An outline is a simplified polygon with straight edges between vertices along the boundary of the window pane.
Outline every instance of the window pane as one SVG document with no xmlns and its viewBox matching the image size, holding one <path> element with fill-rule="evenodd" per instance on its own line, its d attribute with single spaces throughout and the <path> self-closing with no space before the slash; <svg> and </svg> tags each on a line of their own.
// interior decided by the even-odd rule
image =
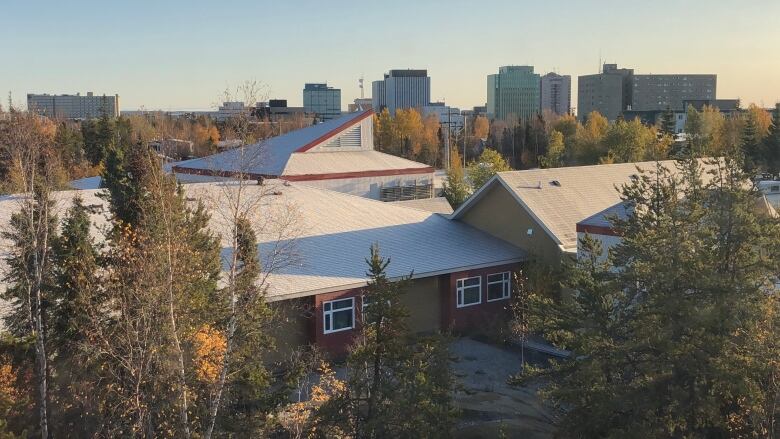
<svg viewBox="0 0 780 439">
<path fill-rule="evenodd" d="M 332 302 L 333 306 L 333 309 L 339 309 L 350 308 L 352 305 L 352 300 L 351 298 L 349 299 L 345 299 Z"/>
<path fill-rule="evenodd" d="M 326 314 L 325 317 L 325 330 L 327 331 L 331 330 L 331 318 L 330 314 Z"/>
<path fill-rule="evenodd" d="M 503 273 L 499 273 L 497 274 L 490 274 L 487 279 L 488 283 L 498 282 L 503 281 Z"/>
<path fill-rule="evenodd" d="M 333 313 L 333 330 L 343 329 L 352 327 L 352 310 L 345 310 L 337 311 Z"/>
<path fill-rule="evenodd" d="M 324 310 L 326 311 L 330 311 L 331 309 L 331 304 L 330 302 L 326 302 L 325 304 L 324 302 Z"/>
<path fill-rule="evenodd" d="M 463 290 L 464 304 L 471 304 L 480 302 L 480 289 L 477 287 L 471 287 Z"/>
<path fill-rule="evenodd" d="M 478 277 L 473 277 L 475 278 L 470 278 L 465 280 L 465 286 L 475 286 L 480 284 L 480 278 Z"/>
<path fill-rule="evenodd" d="M 487 289 L 488 291 L 488 300 L 493 300 L 500 299 L 504 297 L 504 289 L 505 285 L 502 281 L 501 283 L 497 283 L 489 284 Z"/>
</svg>

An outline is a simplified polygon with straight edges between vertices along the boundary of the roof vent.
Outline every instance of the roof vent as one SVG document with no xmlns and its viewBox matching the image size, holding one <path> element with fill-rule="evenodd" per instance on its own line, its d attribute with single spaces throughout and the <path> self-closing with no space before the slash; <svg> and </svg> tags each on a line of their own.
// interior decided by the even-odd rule
<svg viewBox="0 0 780 439">
<path fill-rule="evenodd" d="M 549 183 L 550 185 L 558 187 L 561 187 L 561 183 L 557 180 L 551 180 Z"/>
</svg>

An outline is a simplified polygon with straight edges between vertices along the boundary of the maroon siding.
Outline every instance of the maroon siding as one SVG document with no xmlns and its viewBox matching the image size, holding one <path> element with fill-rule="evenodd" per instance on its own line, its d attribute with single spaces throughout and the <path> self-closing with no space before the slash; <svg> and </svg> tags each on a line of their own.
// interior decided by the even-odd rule
<svg viewBox="0 0 780 439">
<path fill-rule="evenodd" d="M 442 291 L 442 303 L 444 308 L 442 313 L 443 329 L 450 329 L 456 332 L 464 332 L 487 329 L 486 326 L 496 321 L 496 317 L 507 318 L 509 315 L 511 298 L 487 302 L 487 275 L 501 273 L 506 271 L 515 272 L 519 270 L 519 263 L 500 266 L 452 273 L 444 276 L 449 278 L 449 282 L 445 281 L 441 284 L 448 285 L 448 289 Z M 457 308 L 457 288 L 456 284 L 458 279 L 480 276 L 482 282 L 481 295 L 481 304 Z"/>
<path fill-rule="evenodd" d="M 346 353 L 350 344 L 357 333 L 357 323 L 360 318 L 361 301 L 362 289 L 359 288 L 324 294 L 315 296 L 314 310 L 315 310 L 313 322 L 313 342 L 320 348 L 333 355 L 342 355 Z M 355 319 L 353 329 L 326 334 L 324 332 L 323 302 L 348 298 L 353 296 L 354 300 L 355 311 L 354 315 Z"/>
<path fill-rule="evenodd" d="M 500 318 L 508 318 L 511 298 L 491 302 L 487 302 L 487 275 L 509 271 L 516 272 L 520 267 L 518 263 L 441 275 L 439 280 L 442 309 L 440 326 L 441 330 L 452 330 L 456 332 L 465 332 L 483 330 L 490 330 L 492 325 Z M 344 355 L 357 334 L 360 318 L 362 288 L 341 291 L 314 296 L 314 316 L 311 329 L 312 336 L 311 341 L 324 351 L 332 355 L 339 356 Z M 347 298 L 354 297 L 355 315 L 355 328 L 328 334 L 324 334 L 323 313 L 323 302 Z M 458 308 L 456 283 L 458 279 L 475 276 L 480 276 L 482 280 L 482 303 L 475 305 Z M 409 312 L 414 313 L 416 309 L 409 309 Z"/>
</svg>

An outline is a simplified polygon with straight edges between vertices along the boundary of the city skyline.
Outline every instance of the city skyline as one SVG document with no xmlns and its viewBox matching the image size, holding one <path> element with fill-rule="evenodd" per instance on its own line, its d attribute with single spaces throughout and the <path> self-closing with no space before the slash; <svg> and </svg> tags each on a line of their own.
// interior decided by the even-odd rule
<svg viewBox="0 0 780 439">
<path fill-rule="evenodd" d="M 542 75 L 551 71 L 572 76 L 572 107 L 578 107 L 576 76 L 597 73 L 600 63 L 609 62 L 632 68 L 638 73 L 713 73 L 718 75 L 718 98 L 740 98 L 744 107 L 751 103 L 771 108 L 780 97 L 780 59 L 770 55 L 780 36 L 775 17 L 780 16 L 780 3 L 769 1 L 744 2 L 736 15 L 728 2 L 680 2 L 667 0 L 648 5 L 628 5 L 612 1 L 547 5 L 528 2 L 495 2 L 481 9 L 462 1 L 420 4 L 398 0 L 391 10 L 371 3 L 335 2 L 311 15 L 317 3 L 307 1 L 258 4 L 238 1 L 220 9 L 206 2 L 170 2 L 159 6 L 149 1 L 112 5 L 111 11 L 98 1 L 79 1 L 66 5 L 50 2 L 4 5 L 8 20 L 0 30 L 0 53 L 5 54 L 0 75 L 0 93 L 12 93 L 15 105 L 25 106 L 26 93 L 71 93 L 120 94 L 124 111 L 138 108 L 172 110 L 213 108 L 221 99 L 222 91 L 246 80 L 259 80 L 270 88 L 268 99 L 287 99 L 292 107 L 302 105 L 301 91 L 305 83 L 322 82 L 342 90 L 342 109 L 361 95 L 357 79 L 364 77 L 367 98 L 372 82 L 391 69 L 426 69 L 431 79 L 431 100 L 466 109 L 486 103 L 485 79 L 504 65 L 531 65 Z"/>
</svg>

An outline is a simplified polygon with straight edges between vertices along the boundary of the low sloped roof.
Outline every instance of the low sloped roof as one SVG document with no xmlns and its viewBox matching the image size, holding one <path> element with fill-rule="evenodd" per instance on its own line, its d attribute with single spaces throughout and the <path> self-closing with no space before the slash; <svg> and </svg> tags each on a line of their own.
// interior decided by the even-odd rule
<svg viewBox="0 0 780 439">
<path fill-rule="evenodd" d="M 673 172 L 677 171 L 675 160 L 657 161 L 632 163 L 580 166 L 501 172 L 495 176 L 454 212 L 453 219 L 460 218 L 464 213 L 478 204 L 479 200 L 488 188 L 498 184 L 506 188 L 519 203 L 565 252 L 575 252 L 577 247 L 576 223 L 614 206 L 621 202 L 619 189 L 642 171 L 649 172 L 653 171 L 658 163 Z M 704 172 L 702 178 L 709 178 Z"/>
<path fill-rule="evenodd" d="M 282 174 L 284 177 L 293 176 L 336 174 L 342 174 L 354 172 L 393 170 L 417 172 L 418 170 L 432 173 L 433 171 L 428 165 L 372 150 L 363 151 L 337 151 L 331 152 L 297 153 L 292 154 Z"/>
<path fill-rule="evenodd" d="M 429 212 L 447 215 L 451 214 L 453 210 L 451 206 L 445 197 L 434 197 L 432 198 L 398 201 L 392 202 L 392 204 L 399 205 L 405 207 L 412 208 Z"/>
<path fill-rule="evenodd" d="M 465 224 L 448 220 L 443 216 L 421 210 L 307 186 L 303 184 L 267 181 L 262 185 L 243 185 L 244 206 L 249 206 L 260 244 L 260 252 L 265 267 L 277 267 L 269 279 L 268 300 L 280 300 L 363 286 L 366 282 L 366 259 L 371 244 L 378 243 L 384 256 L 392 258 L 386 274 L 393 279 L 414 273 L 414 277 L 425 277 L 457 271 L 521 261 L 525 256 L 522 250 Z M 230 253 L 228 207 L 234 200 L 239 187 L 237 182 L 221 182 L 184 185 L 184 192 L 190 201 L 203 201 L 211 215 L 210 228 L 221 237 L 224 259 L 228 260 Z M 58 210 L 64 213 L 74 196 L 79 195 L 85 199 L 85 204 L 97 206 L 91 218 L 103 227 L 107 222 L 106 202 L 97 196 L 99 190 L 57 192 L 56 197 Z M 5 228 L 12 212 L 18 209 L 18 198 L 3 196 L 0 200 L 0 225 Z M 7 254 L 10 243 L 0 239 L 0 253 Z M 96 240 L 104 239 L 97 226 L 93 231 Z"/>
</svg>

